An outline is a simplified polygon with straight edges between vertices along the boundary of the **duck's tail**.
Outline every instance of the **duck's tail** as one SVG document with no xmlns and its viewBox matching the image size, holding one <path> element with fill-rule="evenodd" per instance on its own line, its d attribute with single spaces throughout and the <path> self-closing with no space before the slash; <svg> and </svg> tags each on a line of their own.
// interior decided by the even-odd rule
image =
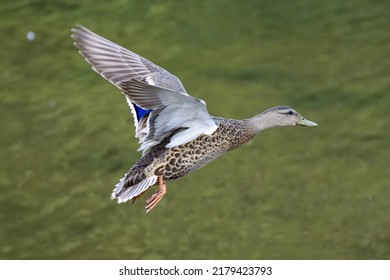
<svg viewBox="0 0 390 280">
<path fill-rule="evenodd" d="M 135 198 L 147 190 L 150 186 L 154 185 L 157 181 L 157 176 L 146 177 L 146 178 L 134 185 L 128 186 L 130 185 L 126 184 L 128 178 L 126 173 L 125 175 L 119 182 L 115 187 L 112 193 L 111 198 L 113 199 L 117 199 L 119 204 L 120 203 L 124 203 L 127 201 Z"/>
</svg>

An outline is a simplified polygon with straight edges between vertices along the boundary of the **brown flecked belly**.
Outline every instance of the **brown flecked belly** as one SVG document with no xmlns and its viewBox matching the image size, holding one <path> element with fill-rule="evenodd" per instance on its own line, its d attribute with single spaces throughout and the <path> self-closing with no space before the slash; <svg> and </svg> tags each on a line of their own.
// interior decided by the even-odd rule
<svg viewBox="0 0 390 280">
<path fill-rule="evenodd" d="M 166 152 L 163 158 L 160 162 L 160 164 L 156 164 L 157 168 L 155 170 L 154 175 L 161 176 L 167 181 L 176 179 L 184 176 L 194 171 L 199 169 L 217 158 L 224 153 L 225 149 L 223 149 L 222 145 L 217 145 L 212 141 L 206 141 L 213 138 L 209 136 L 202 136 L 189 143 L 174 147 L 170 149 L 166 149 Z"/>
</svg>

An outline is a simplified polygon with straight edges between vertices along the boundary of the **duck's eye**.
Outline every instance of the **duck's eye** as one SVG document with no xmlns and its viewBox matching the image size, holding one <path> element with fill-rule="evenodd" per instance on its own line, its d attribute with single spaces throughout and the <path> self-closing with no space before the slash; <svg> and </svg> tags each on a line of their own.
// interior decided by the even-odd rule
<svg viewBox="0 0 390 280">
<path fill-rule="evenodd" d="M 293 111 L 290 110 L 285 114 L 290 115 L 294 115 Z"/>
</svg>

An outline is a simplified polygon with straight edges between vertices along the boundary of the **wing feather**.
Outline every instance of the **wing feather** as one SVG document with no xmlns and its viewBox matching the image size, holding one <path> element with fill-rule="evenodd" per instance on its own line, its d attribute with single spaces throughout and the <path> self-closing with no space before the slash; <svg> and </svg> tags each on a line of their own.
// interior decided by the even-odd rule
<svg viewBox="0 0 390 280">
<path fill-rule="evenodd" d="M 95 33 L 83 26 L 78 24 L 72 30 L 72 37 L 75 42 L 75 46 L 79 49 L 81 54 L 85 57 L 86 61 L 92 65 L 93 69 L 115 85 L 121 81 L 135 79 L 147 81 L 151 81 L 154 85 L 169 89 L 178 92 L 186 94 L 186 91 L 180 80 L 166 70 L 154 64 L 148 60 L 133 52 L 124 48 L 117 44 Z M 102 72 L 108 67 L 112 68 L 112 71 L 106 72 Z"/>
</svg>

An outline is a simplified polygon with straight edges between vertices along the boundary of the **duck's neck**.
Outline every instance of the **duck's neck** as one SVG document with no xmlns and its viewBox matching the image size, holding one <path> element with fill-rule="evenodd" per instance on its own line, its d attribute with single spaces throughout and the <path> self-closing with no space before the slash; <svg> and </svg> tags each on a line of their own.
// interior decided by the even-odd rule
<svg viewBox="0 0 390 280">
<path fill-rule="evenodd" d="M 256 134 L 260 132 L 265 129 L 277 126 L 277 125 L 273 119 L 266 113 L 268 112 L 264 112 L 246 120 L 248 124 L 252 127 L 255 133 Z"/>
</svg>

